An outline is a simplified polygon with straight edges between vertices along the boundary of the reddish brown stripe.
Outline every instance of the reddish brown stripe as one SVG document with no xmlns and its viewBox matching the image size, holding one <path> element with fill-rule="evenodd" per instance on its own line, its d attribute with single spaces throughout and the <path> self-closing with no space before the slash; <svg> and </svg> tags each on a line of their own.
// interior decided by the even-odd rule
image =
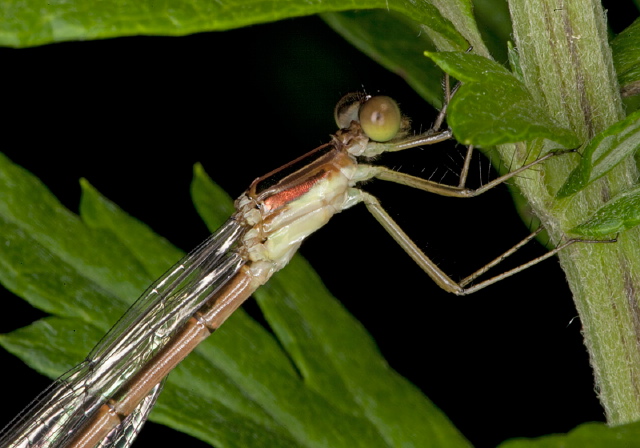
<svg viewBox="0 0 640 448">
<path fill-rule="evenodd" d="M 328 171 L 321 171 L 302 183 L 293 186 L 277 193 L 267 198 L 263 202 L 265 211 L 272 211 L 279 208 L 300 197 L 306 193 L 319 181 L 328 176 Z"/>
</svg>

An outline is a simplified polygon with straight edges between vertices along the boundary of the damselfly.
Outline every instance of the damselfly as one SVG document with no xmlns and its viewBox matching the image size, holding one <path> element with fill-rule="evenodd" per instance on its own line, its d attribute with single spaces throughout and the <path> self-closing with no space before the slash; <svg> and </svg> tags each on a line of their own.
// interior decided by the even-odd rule
<svg viewBox="0 0 640 448">
<path fill-rule="evenodd" d="M 257 179 L 236 201 L 236 211 L 219 230 L 153 284 L 111 330 L 84 362 L 57 380 L 53 387 L 7 429 L 0 441 L 1 447 L 128 447 L 134 440 L 161 390 L 163 379 L 193 348 L 214 331 L 261 285 L 268 281 L 272 274 L 285 266 L 305 238 L 325 224 L 334 214 L 362 202 L 378 221 L 429 276 L 444 289 L 459 295 L 469 294 L 551 256 L 574 241 L 568 242 L 531 262 L 480 283 L 467 287 L 474 280 L 532 238 L 527 239 L 461 282 L 453 281 L 417 247 L 381 206 L 376 198 L 357 187 L 358 183 L 376 178 L 451 197 L 473 197 L 553 155 L 547 155 L 475 190 L 465 188 L 464 179 L 459 186 L 449 186 L 403 174 L 387 168 L 357 162 L 383 153 L 436 143 L 452 138 L 451 130 L 440 130 L 446 105 L 432 130 L 416 136 L 408 136 L 408 124 L 393 99 L 357 93 L 345 96 L 336 107 L 336 120 L 340 129 L 328 143 Z"/>
</svg>

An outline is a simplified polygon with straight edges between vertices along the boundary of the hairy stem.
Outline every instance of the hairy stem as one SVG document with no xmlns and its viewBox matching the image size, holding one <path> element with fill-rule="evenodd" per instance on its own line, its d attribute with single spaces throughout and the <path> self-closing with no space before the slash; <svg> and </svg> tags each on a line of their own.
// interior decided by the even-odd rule
<svg viewBox="0 0 640 448">
<path fill-rule="evenodd" d="M 607 39 L 605 14 L 598 0 L 510 0 L 509 4 L 525 83 L 533 95 L 557 121 L 569 127 L 585 141 L 622 118 L 624 114 Z M 637 302 L 640 289 L 640 232 L 636 229 L 620 234 L 618 243 L 597 245 L 577 244 L 560 253 L 561 264 L 566 273 L 583 326 L 583 333 L 593 367 L 597 389 L 609 423 L 615 425 L 640 419 L 640 310 Z M 637 171 L 632 159 L 622 163 L 590 188 L 562 201 L 556 200 L 553 196 L 576 163 L 576 157 L 557 157 L 535 176 L 519 179 L 518 185 L 556 242 L 566 238 L 564 231 L 583 221 L 616 193 L 634 186 L 637 182 Z M 527 145 L 515 145 L 522 159 L 552 146 L 547 142 L 532 142 Z M 513 152 L 513 146 L 501 150 Z"/>
</svg>

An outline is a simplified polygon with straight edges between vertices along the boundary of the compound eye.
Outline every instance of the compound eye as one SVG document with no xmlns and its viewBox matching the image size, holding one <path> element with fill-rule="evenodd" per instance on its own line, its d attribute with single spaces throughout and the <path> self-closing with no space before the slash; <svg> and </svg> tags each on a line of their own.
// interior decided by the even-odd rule
<svg viewBox="0 0 640 448">
<path fill-rule="evenodd" d="M 350 127 L 352 121 L 358 121 L 358 112 L 363 102 L 366 101 L 367 97 L 363 92 L 353 92 L 347 94 L 340 99 L 334 110 L 334 118 L 339 129 L 346 129 Z"/>
<path fill-rule="evenodd" d="M 366 135 L 372 140 L 380 142 L 385 142 L 394 138 L 398 133 L 401 127 L 402 119 L 401 113 L 396 101 L 387 96 L 376 96 L 370 98 L 360 107 L 359 118 L 361 126 Z"/>
</svg>

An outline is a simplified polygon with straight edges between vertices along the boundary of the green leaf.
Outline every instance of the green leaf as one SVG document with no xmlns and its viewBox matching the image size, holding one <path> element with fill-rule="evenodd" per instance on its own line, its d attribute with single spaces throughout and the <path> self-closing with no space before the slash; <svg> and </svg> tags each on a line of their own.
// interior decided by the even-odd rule
<svg viewBox="0 0 640 448">
<path fill-rule="evenodd" d="M 472 45 L 478 53 L 488 56 L 488 52 L 478 29 L 474 13 L 474 6 L 471 0 L 432 0 L 432 2 L 442 15 L 451 22 L 459 34 L 464 37 L 464 40 L 454 40 L 453 36 L 446 40 L 447 34 L 444 33 L 446 22 L 441 21 L 427 22 L 420 20 L 425 26 L 424 28 L 440 51 L 465 51 Z M 443 28 L 442 30 L 433 26 L 435 25 Z M 410 16 L 415 20 L 419 20 L 416 17 Z"/>
<path fill-rule="evenodd" d="M 500 0 L 474 0 L 473 4 L 474 12 L 483 40 L 487 45 L 493 58 L 499 61 L 503 61 L 507 60 L 507 41 L 511 39 L 512 31 L 511 20 L 508 7 L 508 3 Z"/>
<path fill-rule="evenodd" d="M 640 18 L 638 18 L 627 28 L 618 35 L 611 43 L 614 64 L 623 96 L 630 96 L 640 94 Z"/>
<path fill-rule="evenodd" d="M 588 220 L 570 230 L 572 234 L 597 237 L 604 236 L 623 231 L 640 224 L 640 187 L 636 187 L 617 195 L 609 201 L 592 215 Z"/>
<path fill-rule="evenodd" d="M 23 297 L 36 308 L 59 316 L 80 318 L 92 322 L 103 330 L 108 329 L 112 323 L 128 307 L 123 297 L 137 296 L 155 278 L 146 271 L 142 263 L 114 238 L 111 232 L 87 227 L 80 218 L 64 208 L 50 192 L 35 178 L 9 161 L 6 157 L 0 154 L 0 233 L 2 240 L 0 247 L 0 281 L 16 294 Z M 113 310 L 97 311 L 104 299 L 111 300 Z M 110 262 L 121 259 L 121 264 L 128 266 L 128 273 Z M 65 301 L 60 301 L 60 296 L 65 296 Z"/>
<path fill-rule="evenodd" d="M 85 179 L 80 179 L 82 191 L 80 206 L 80 212 L 83 222 L 90 228 L 101 229 L 111 232 L 131 251 L 151 276 L 158 277 L 166 271 L 167 267 L 171 265 L 184 254 L 164 238 L 159 238 L 149 227 L 130 217 L 113 203 L 105 198 Z"/>
<path fill-rule="evenodd" d="M 191 196 L 196 209 L 199 215 L 208 226 L 211 231 L 213 231 L 222 225 L 231 214 L 235 212 L 235 208 L 229 198 L 228 194 L 214 183 L 206 174 L 203 166 L 199 163 L 195 163 L 193 173 L 193 179 L 190 190 Z"/>
<path fill-rule="evenodd" d="M 442 88 L 441 83 L 442 73 L 433 63 L 422 56 L 425 50 L 467 50 L 471 45 L 481 54 L 488 54 L 476 25 L 472 5 L 468 0 L 444 1 L 433 0 L 433 17 L 428 21 L 407 13 L 399 14 L 384 10 L 369 10 L 335 13 L 326 13 L 321 16 L 333 29 L 360 50 L 385 67 L 405 79 L 423 98 L 436 107 L 442 107 Z M 455 27 L 456 33 L 450 31 L 451 24 Z"/>
<path fill-rule="evenodd" d="M 545 138 L 556 142 L 568 148 L 578 146 L 579 140 L 571 131 L 555 122 L 535 101 L 523 83 L 500 64 L 478 55 L 464 52 L 446 52 L 432 53 L 426 52 L 426 56 L 430 58 L 446 72 L 463 83 L 452 99 L 449 106 L 448 122 L 457 140 L 465 144 L 488 146 Z"/>
<path fill-rule="evenodd" d="M 25 47 L 63 41 L 97 39 L 133 35 L 185 35 L 199 32 L 224 30 L 289 18 L 326 12 L 354 9 L 379 9 L 391 10 L 404 14 L 429 27 L 443 42 L 447 42 L 451 49 L 465 49 L 469 44 L 452 23 L 430 2 L 412 2 L 404 0 L 372 0 L 360 2 L 356 5 L 335 0 L 325 0 L 321 2 L 275 2 L 271 0 L 257 0 L 248 5 L 245 1 L 235 0 L 222 3 L 199 0 L 192 1 L 176 0 L 158 3 L 152 0 L 126 1 L 107 0 L 97 4 L 89 0 L 59 1 L 31 0 L 23 2 L 0 2 L 0 16 L 12 19 L 0 21 L 0 46 Z"/>
<path fill-rule="evenodd" d="M 351 12 L 335 13 L 326 13 L 321 16 L 332 28 L 358 49 L 391 71 L 399 75 L 428 102 L 437 107 L 442 107 L 442 89 L 441 84 L 442 72 L 435 64 L 421 56 L 425 50 L 435 50 L 434 44 L 422 30 L 421 25 L 404 15 L 380 10 L 364 10 Z"/>
<path fill-rule="evenodd" d="M 93 347 L 93 343 L 99 340 L 105 332 L 93 324 L 83 319 L 68 317 L 47 317 L 7 334 L 0 335 L 0 345 L 13 354 L 21 358 L 25 363 L 44 375 L 54 378 L 65 372 L 85 358 Z M 64 351 L 60 351 L 60 347 L 65 347 Z"/>
<path fill-rule="evenodd" d="M 512 42 L 507 42 L 508 52 L 508 57 L 509 65 L 513 74 L 519 81 L 524 83 L 524 75 L 522 71 L 522 67 L 520 61 L 520 56 L 518 50 L 514 47 Z"/>
<path fill-rule="evenodd" d="M 633 155 L 640 146 L 640 111 L 636 111 L 625 119 L 611 126 L 592 139 L 584 150 L 578 166 L 573 171 L 555 196 L 561 198 L 567 197 L 583 189 L 604 175 L 629 156 Z"/>
<path fill-rule="evenodd" d="M 603 447 L 612 448 L 636 448 L 640 447 L 640 422 L 612 427 L 602 423 L 586 423 L 579 426 L 566 434 L 559 434 L 546 436 L 534 439 L 514 439 L 500 444 L 498 448 L 599 448 Z"/>
<path fill-rule="evenodd" d="M 266 447 L 335 446 L 469 446 L 467 442 L 437 408 L 412 385 L 387 366 L 367 332 L 328 292 L 303 258 L 295 257 L 288 267 L 255 294 L 273 331 L 273 335 L 239 309 L 214 336 L 202 344 L 170 375 L 151 418 L 218 446 Z M 36 178 L 0 156 L 0 221 L 3 225 L 0 244 L 1 281 L 9 288 L 26 297 L 37 307 L 55 315 L 0 337 L 0 344 L 38 370 L 54 377 L 81 360 L 91 347 L 153 278 L 151 271 L 167 269 L 180 253 L 101 195 L 84 180 L 80 218 L 63 208 Z M 193 198 L 211 228 L 227 217 L 232 201 L 208 179 L 201 166 L 194 167 Z M 67 244 L 72 235 L 80 244 Z M 55 305 L 47 293 L 56 296 Z"/>
</svg>

